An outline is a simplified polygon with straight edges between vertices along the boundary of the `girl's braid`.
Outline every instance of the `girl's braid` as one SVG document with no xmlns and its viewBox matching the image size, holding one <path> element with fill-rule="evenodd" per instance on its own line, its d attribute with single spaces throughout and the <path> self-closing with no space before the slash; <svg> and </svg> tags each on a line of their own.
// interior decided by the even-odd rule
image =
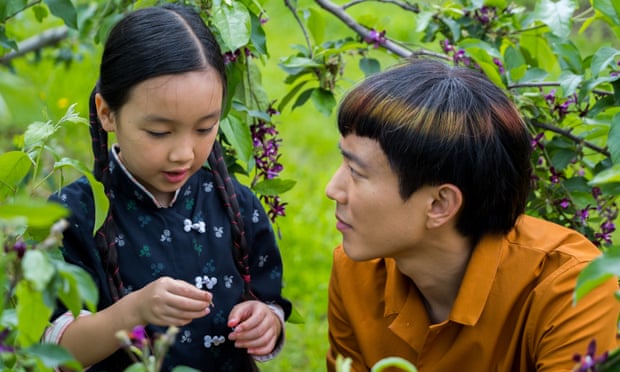
<svg viewBox="0 0 620 372">
<path fill-rule="evenodd" d="M 104 269 L 107 276 L 111 297 L 114 302 L 118 301 L 122 295 L 123 291 L 123 284 L 120 276 L 115 238 L 116 236 L 116 225 L 110 208 L 103 224 L 97 231 L 95 235 L 95 243 L 103 264 Z M 98 84 L 90 95 L 89 106 L 90 130 L 92 142 L 92 146 L 94 157 L 94 168 L 93 172 L 96 179 L 102 183 L 108 199 L 110 198 L 108 134 L 103 128 L 98 118 L 95 101 L 95 96 L 98 91 Z"/>
<path fill-rule="evenodd" d="M 251 278 L 248 261 L 249 250 L 245 234 L 244 224 L 234 187 L 225 162 L 221 146 L 218 141 L 215 141 L 212 151 L 208 159 L 209 164 L 215 177 L 216 182 L 216 186 L 224 204 L 225 209 L 231 222 L 233 246 L 232 245 L 233 255 L 237 268 L 243 279 L 244 285 L 244 292 L 243 296 L 245 300 L 252 300 L 257 298 L 253 293 L 250 286 Z"/>
</svg>

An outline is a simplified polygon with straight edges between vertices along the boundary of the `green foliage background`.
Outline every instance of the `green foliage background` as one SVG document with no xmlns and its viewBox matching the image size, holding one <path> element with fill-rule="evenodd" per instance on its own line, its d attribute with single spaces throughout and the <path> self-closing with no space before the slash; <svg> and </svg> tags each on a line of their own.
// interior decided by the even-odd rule
<svg viewBox="0 0 620 372">
<path fill-rule="evenodd" d="M 281 196 L 288 204 L 286 218 L 279 218 L 277 227 L 281 235 L 280 245 L 284 263 L 285 295 L 292 300 L 305 323 L 287 325 L 287 345 L 279 357 L 262 365 L 264 371 L 320 371 L 325 369 L 324 356 L 327 349 L 327 288 L 331 263 L 331 251 L 340 241 L 340 234 L 335 230 L 334 205 L 324 195 L 324 188 L 341 159 L 336 146 L 338 137 L 333 114 L 328 117 L 317 112 L 313 105 L 307 104 L 292 110 L 288 109 L 273 119 L 283 140 L 282 147 L 283 178 L 297 180 L 296 186 Z M 26 126 L 33 121 L 58 120 L 70 104 L 77 103 L 76 110 L 85 118 L 88 112 L 88 95 L 96 79 L 100 47 L 88 50 L 72 50 L 83 57 L 66 65 L 61 50 L 46 49 L 42 53 L 54 54 L 56 61 L 32 54 L 13 63 L 14 74 L 1 67 L 0 69 L 0 115 L 0 153 L 11 150 Z M 291 44 L 300 44 L 304 37 L 290 12 L 281 0 L 268 0 L 261 3 L 270 19 L 264 26 L 267 36 L 270 61 L 262 64 L 263 84 L 269 97 L 283 97 L 290 88 L 283 82 L 287 75 L 276 63 L 280 58 L 293 54 Z M 62 135 L 56 137 L 57 145 L 69 157 L 91 164 L 90 138 L 86 126 L 74 124 L 63 129 Z M 620 44 L 615 36 L 602 29 L 594 29 L 583 35 L 575 35 L 575 42 L 587 54 L 605 45 L 618 48 Z M 397 12 L 385 11 L 367 15 L 382 24 L 390 24 L 389 34 L 397 38 L 413 31 L 412 20 Z M 21 28 L 11 30 L 15 39 L 21 40 L 53 24 L 62 25 L 60 18 L 48 17 L 43 25 L 35 20 L 31 11 L 21 15 L 32 20 L 18 23 Z M 327 40 L 331 34 L 343 34 L 346 27 L 325 13 L 322 23 L 313 25 L 315 30 L 322 29 Z M 351 85 L 363 78 L 363 72 L 355 65 L 346 67 L 343 81 Z M 397 58 L 377 55 L 384 67 L 396 62 Z M 342 83 L 336 92 L 338 98 L 346 91 L 347 85 Z M 311 1 L 299 1 L 298 8 L 310 7 Z M 49 190 L 53 189 L 59 179 L 49 179 Z M 67 172 L 67 180 L 78 175 Z"/>
</svg>

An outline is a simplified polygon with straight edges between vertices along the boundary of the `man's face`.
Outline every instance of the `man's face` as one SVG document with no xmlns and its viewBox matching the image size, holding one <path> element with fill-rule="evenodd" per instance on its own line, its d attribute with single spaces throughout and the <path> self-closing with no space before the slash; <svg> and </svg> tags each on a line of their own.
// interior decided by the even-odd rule
<svg viewBox="0 0 620 372">
<path fill-rule="evenodd" d="M 339 145 L 343 156 L 343 162 L 327 185 L 326 195 L 337 203 L 336 209 L 337 229 L 343 234 L 343 246 L 348 256 L 355 260 L 366 260 L 381 257 L 390 257 L 397 258 L 411 255 L 425 236 L 426 213 L 432 205 L 432 187 L 423 187 L 415 192 L 409 199 L 403 201 L 399 193 L 398 177 L 389 164 L 386 156 L 378 142 L 369 138 L 350 134 L 341 138 Z"/>
</svg>

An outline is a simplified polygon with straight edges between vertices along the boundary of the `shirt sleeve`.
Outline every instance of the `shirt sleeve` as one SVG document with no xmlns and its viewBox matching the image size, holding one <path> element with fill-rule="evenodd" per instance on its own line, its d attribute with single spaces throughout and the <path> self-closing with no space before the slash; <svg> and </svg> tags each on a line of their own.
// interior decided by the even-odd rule
<svg viewBox="0 0 620 372">
<path fill-rule="evenodd" d="M 596 356 L 600 355 L 617 347 L 617 326 L 620 303 L 613 294 L 618 290 L 617 278 L 611 279 L 590 292 L 574 304 L 573 297 L 577 276 L 587 263 L 583 262 L 577 263 L 573 260 L 556 271 L 535 289 L 535 298 L 530 317 L 532 321 L 528 322 L 526 332 L 529 337 L 527 344 L 531 348 L 537 371 L 571 371 L 576 364 L 572 359 L 575 354 L 585 355 L 592 340 L 596 341 Z"/>
<path fill-rule="evenodd" d="M 284 346 L 285 342 L 285 326 L 284 311 L 279 305 L 275 304 L 268 304 L 268 306 L 274 313 L 280 321 L 281 325 L 281 333 L 277 341 L 273 351 L 269 354 L 260 356 L 253 356 L 254 360 L 259 362 L 263 362 L 271 360 L 275 358 L 282 350 Z"/>
<path fill-rule="evenodd" d="M 360 371 L 367 370 L 357 342 L 341 296 L 341 290 L 338 283 L 340 283 L 339 274 L 339 247 L 334 252 L 332 270 L 329 283 L 328 294 L 328 330 L 329 348 L 326 356 L 327 372 L 335 372 L 338 357 L 346 358 L 351 360 L 351 371 Z"/>
<path fill-rule="evenodd" d="M 284 319 L 288 319 L 292 310 L 292 304 L 282 296 L 283 278 L 283 266 L 281 256 L 271 223 L 260 202 L 253 192 L 246 187 L 241 187 L 238 193 L 240 207 L 243 214 L 247 241 L 249 248 L 249 262 L 251 278 L 251 287 L 254 294 L 262 301 L 268 304 L 277 304 L 283 310 Z"/>
</svg>

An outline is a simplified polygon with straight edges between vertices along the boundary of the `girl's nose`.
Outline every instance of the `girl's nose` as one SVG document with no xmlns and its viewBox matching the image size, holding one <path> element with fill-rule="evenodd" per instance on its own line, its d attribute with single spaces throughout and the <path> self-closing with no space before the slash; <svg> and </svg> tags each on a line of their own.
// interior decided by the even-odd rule
<svg viewBox="0 0 620 372">
<path fill-rule="evenodd" d="M 186 163 L 192 161 L 194 157 L 194 145 L 192 139 L 188 137 L 183 137 L 175 141 L 169 155 L 169 161 L 177 163 Z"/>
</svg>

